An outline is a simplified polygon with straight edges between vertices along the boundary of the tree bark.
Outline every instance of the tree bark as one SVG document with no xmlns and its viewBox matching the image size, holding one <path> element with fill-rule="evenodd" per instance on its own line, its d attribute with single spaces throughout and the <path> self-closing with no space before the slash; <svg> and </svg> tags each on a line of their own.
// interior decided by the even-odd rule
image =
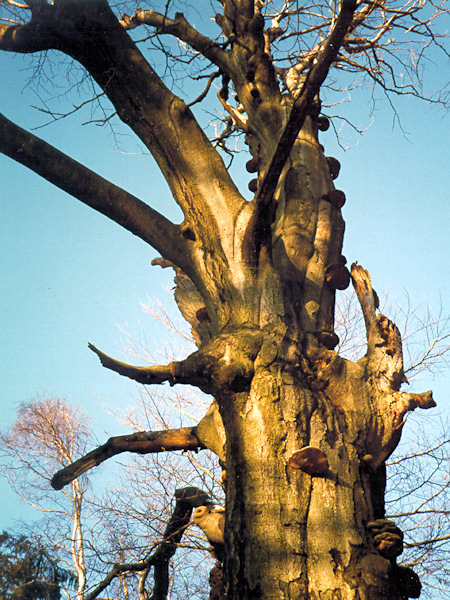
<svg viewBox="0 0 450 600">
<path fill-rule="evenodd" d="M 401 594 L 392 581 L 386 586 L 385 575 L 391 571 L 390 562 L 375 553 L 366 525 L 374 519 L 369 472 L 362 458 L 368 453 L 366 436 L 370 418 L 370 399 L 365 389 L 364 369 L 337 359 L 332 369 L 338 373 L 323 373 L 322 391 L 317 381 L 311 385 L 312 375 L 301 361 L 289 364 L 277 362 L 260 368 L 253 379 L 250 393 L 224 399 L 223 417 L 227 434 L 227 511 L 228 543 L 225 566 L 229 598 L 337 598 L 344 599 L 401 598 Z M 293 454 L 305 446 L 321 449 L 328 459 L 329 469 L 326 473 L 311 474 L 289 468 L 288 461 Z"/>
</svg>

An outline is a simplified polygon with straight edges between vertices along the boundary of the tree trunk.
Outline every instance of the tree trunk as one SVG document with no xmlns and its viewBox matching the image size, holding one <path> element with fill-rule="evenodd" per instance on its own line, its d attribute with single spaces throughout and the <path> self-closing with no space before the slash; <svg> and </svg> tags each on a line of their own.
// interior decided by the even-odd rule
<svg viewBox="0 0 450 600">
<path fill-rule="evenodd" d="M 84 539 L 82 529 L 82 523 L 81 519 L 83 496 L 78 479 L 71 483 L 72 492 L 73 514 L 73 523 L 71 543 L 72 562 L 76 571 L 77 579 L 77 587 L 76 596 L 77 600 L 84 600 L 86 584 L 86 567 L 84 555 Z"/>
<path fill-rule="evenodd" d="M 226 568 L 230 599 L 265 598 L 269 599 L 320 598 L 352 599 L 361 598 L 401 598 L 399 591 L 394 592 L 386 576 L 392 568 L 389 561 L 376 554 L 365 525 L 374 519 L 368 474 L 362 459 L 366 453 L 365 442 L 368 416 L 363 369 L 347 363 L 340 365 L 347 373 L 328 385 L 323 379 L 323 390 L 318 389 L 317 382 L 308 381 L 308 373 L 299 362 L 286 363 L 278 360 L 257 370 L 248 394 L 243 393 L 223 400 L 223 415 L 228 437 L 227 468 L 227 511 L 228 545 Z M 323 451 L 328 460 L 329 470 L 325 473 L 311 474 L 289 467 L 290 456 L 305 446 L 312 446 Z"/>
</svg>

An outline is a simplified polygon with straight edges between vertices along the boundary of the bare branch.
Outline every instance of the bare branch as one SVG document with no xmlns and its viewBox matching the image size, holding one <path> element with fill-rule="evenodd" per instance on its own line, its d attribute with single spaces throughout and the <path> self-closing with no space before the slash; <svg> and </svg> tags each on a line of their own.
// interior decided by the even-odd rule
<svg viewBox="0 0 450 600">
<path fill-rule="evenodd" d="M 143 384 L 160 384 L 168 381 L 172 386 L 177 383 L 197 386 L 204 392 L 213 394 L 217 388 L 222 389 L 225 384 L 235 391 L 241 391 L 247 387 L 254 374 L 254 361 L 261 347 L 262 339 L 261 333 L 258 329 L 250 328 L 241 331 L 218 335 L 210 342 L 203 345 L 201 349 L 191 354 L 181 361 L 172 362 L 166 365 L 161 365 L 146 367 L 133 366 L 109 357 L 90 343 L 89 348 L 98 355 L 103 366 Z M 220 368 L 224 365 L 225 369 Z"/>
<path fill-rule="evenodd" d="M 145 24 L 156 28 L 158 34 L 170 34 L 175 36 L 182 41 L 187 43 L 195 50 L 210 60 L 224 71 L 228 69 L 228 62 L 226 53 L 219 44 L 198 32 L 195 28 L 190 25 L 182 13 L 176 13 L 174 20 L 153 10 L 147 10 L 139 9 L 131 16 L 123 14 L 119 22 L 127 30 L 135 28 L 143 24 Z"/>
<path fill-rule="evenodd" d="M 188 108 L 200 102 L 205 98 L 208 93 L 214 79 L 220 76 L 220 71 L 215 71 L 209 75 L 207 84 L 205 88 L 201 94 L 196 98 L 187 104 Z"/>
<path fill-rule="evenodd" d="M 29 9 L 30 7 L 30 3 L 26 4 L 24 4 L 17 2 L 13 0 L 7 0 L 7 3 L 12 6 L 19 7 L 17 8 Z"/>
<path fill-rule="evenodd" d="M 173 386 L 175 382 L 175 363 L 170 363 L 167 365 L 160 365 L 148 367 L 140 367 L 127 364 L 112 358 L 101 351 L 91 344 L 89 344 L 89 348 L 98 356 L 103 366 L 131 379 L 143 384 L 160 384 L 168 381 Z"/>
<path fill-rule="evenodd" d="M 100 446 L 66 467 L 60 470 L 52 477 L 51 484 L 54 489 L 59 490 L 82 474 L 112 457 L 123 452 L 130 452 L 144 454 L 180 450 L 198 450 L 203 448 L 196 435 L 194 426 L 178 429 L 150 432 L 143 431 L 128 435 L 117 436 L 109 438 L 106 443 Z"/>
<path fill-rule="evenodd" d="M 185 244 L 179 233 L 179 228 L 162 215 L 129 193 L 108 181 L 36 136 L 28 132 L 0 115 L 0 152 L 19 162 L 92 208 L 105 215 L 149 244 L 188 272 L 190 271 Z"/>
<path fill-rule="evenodd" d="M 171 385 L 180 384 L 190 384 L 198 387 L 207 393 L 211 391 L 211 370 L 214 361 L 206 355 L 204 355 L 199 351 L 192 354 L 182 361 L 172 362 L 166 365 L 161 365 L 145 367 L 132 366 L 112 358 L 108 356 L 91 344 L 89 344 L 89 348 L 96 353 L 104 367 L 112 370 L 121 375 L 143 384 L 147 385 L 154 384 L 161 384 L 167 382 Z"/>
<path fill-rule="evenodd" d="M 154 588 L 149 600 L 166 600 L 169 586 L 169 577 L 168 570 L 170 560 L 175 553 L 186 528 L 189 524 L 192 511 L 194 507 L 213 503 L 209 495 L 201 489 L 194 487 L 186 487 L 175 491 L 176 503 L 163 535 L 163 539 L 155 551 L 144 560 L 134 563 L 117 563 L 106 577 L 89 593 L 84 596 L 85 600 L 93 600 L 119 575 L 128 572 L 143 572 L 153 565 L 154 569 Z"/>
<path fill-rule="evenodd" d="M 420 547 L 435 544 L 436 542 L 443 541 L 450 539 L 450 534 L 446 534 L 448 535 L 445 535 L 430 539 L 412 543 L 405 543 L 405 547 L 409 548 L 416 547 Z"/>
</svg>

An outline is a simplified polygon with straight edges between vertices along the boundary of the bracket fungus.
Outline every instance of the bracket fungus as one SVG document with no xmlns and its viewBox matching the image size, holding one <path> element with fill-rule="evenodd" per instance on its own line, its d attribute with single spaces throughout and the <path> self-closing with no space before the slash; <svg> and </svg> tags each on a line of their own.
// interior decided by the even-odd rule
<svg viewBox="0 0 450 600">
<path fill-rule="evenodd" d="M 350 283 L 350 273 L 348 269 L 345 265 L 341 264 L 331 264 L 326 269 L 325 276 L 325 280 L 327 284 L 331 289 L 336 290 L 346 290 Z"/>
<path fill-rule="evenodd" d="M 332 157 L 326 157 L 326 158 L 330 172 L 331 177 L 333 180 L 337 178 L 339 174 L 340 170 L 340 164 L 338 160 L 336 158 Z"/>
<path fill-rule="evenodd" d="M 247 172 L 252 173 L 256 173 L 258 170 L 259 163 L 259 159 L 256 155 L 246 162 L 246 168 Z"/>
<path fill-rule="evenodd" d="M 395 574 L 398 587 L 405 592 L 405 595 L 409 598 L 419 598 L 421 591 L 422 586 L 419 577 L 411 568 L 403 566 L 398 566 Z"/>
<path fill-rule="evenodd" d="M 379 554 L 385 558 L 394 561 L 403 551 L 403 532 L 396 526 L 394 522 L 386 519 L 378 519 L 378 520 L 367 523 L 367 528 L 371 535 L 374 544 Z"/>
<path fill-rule="evenodd" d="M 254 193 L 257 191 L 258 185 L 258 181 L 255 177 L 255 179 L 253 179 L 249 182 L 248 187 L 249 190 Z"/>
<path fill-rule="evenodd" d="M 319 116 L 316 121 L 318 129 L 323 132 L 328 130 L 330 126 L 330 122 L 328 118 L 324 116 Z"/>
<path fill-rule="evenodd" d="M 300 470 L 312 476 L 318 476 L 327 473 L 329 469 L 329 465 L 327 457 L 320 449 L 311 446 L 307 446 L 295 452 L 294 452 L 288 461 L 288 466 L 296 470 Z"/>
<path fill-rule="evenodd" d="M 334 189 L 330 191 L 322 197 L 325 200 L 329 201 L 335 208 L 339 209 L 343 207 L 346 201 L 346 197 L 345 193 L 341 190 Z"/>
<path fill-rule="evenodd" d="M 319 343 L 326 347 L 329 350 L 333 350 L 339 343 L 339 337 L 332 331 L 324 330 L 319 332 L 317 336 Z"/>
</svg>

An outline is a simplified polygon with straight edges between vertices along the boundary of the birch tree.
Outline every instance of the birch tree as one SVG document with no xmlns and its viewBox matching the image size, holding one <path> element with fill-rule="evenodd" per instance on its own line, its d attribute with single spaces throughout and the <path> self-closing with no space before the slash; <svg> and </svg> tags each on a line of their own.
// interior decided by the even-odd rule
<svg viewBox="0 0 450 600">
<path fill-rule="evenodd" d="M 7 432 L 0 433 L 0 463 L 2 467 L 2 474 L 16 493 L 26 502 L 41 512 L 44 518 L 40 528 L 43 543 L 65 561 L 68 568 L 76 573 L 76 600 L 83 600 L 86 586 L 86 533 L 83 528 L 85 485 L 82 480 L 74 479 L 59 498 L 49 494 L 49 483 L 53 472 L 72 463 L 75 457 L 85 452 L 87 443 L 91 438 L 91 433 L 82 415 L 59 399 L 45 399 L 24 403 L 19 407 L 16 421 Z"/>
<path fill-rule="evenodd" d="M 183 223 L 175 224 L 153 208 L 2 116 L 0 150 L 144 240 L 162 255 L 156 264 L 176 270 L 176 302 L 192 330 L 199 349 L 181 360 L 149 367 L 124 364 L 91 345 L 105 367 L 146 385 L 190 384 L 216 398 L 198 427 L 117 438 L 83 464 L 86 468 L 124 449 L 155 451 L 210 448 L 218 455 L 226 469 L 226 503 L 224 573 L 226 596 L 232 600 L 289 598 L 400 599 L 421 593 L 417 575 L 395 563 L 402 547 L 402 532 L 384 519 L 384 466 L 400 439 L 407 412 L 435 406 L 431 392 L 407 393 L 400 388 L 405 381 L 400 330 L 380 310 L 368 271 L 354 263 L 349 271 L 342 253 L 345 193 L 334 186 L 341 166 L 319 143 L 319 132 L 330 125 L 320 110 L 333 71 L 335 79 L 351 73 L 390 94 L 408 94 L 421 98 L 420 65 L 427 48 L 443 49 L 438 23 L 445 10 L 433 2 L 416 2 L 343 0 L 339 3 L 260 2 L 233 0 L 197 5 L 211 12 L 213 33 L 195 28 L 191 19 L 167 2 L 158 10 L 140 9 L 123 14 L 104 0 L 35 0 L 22 3 L 5 0 L 0 49 L 18 53 L 61 52 L 81 65 L 118 116 L 152 154 L 183 214 Z M 345 289 L 352 281 L 366 323 L 367 351 L 358 361 L 347 360 L 334 351 L 339 342 L 334 330 L 335 290 Z M 193 76 L 207 76 L 204 93 L 186 101 L 176 95 L 173 78 L 164 82 L 158 66 L 135 39 L 148 37 L 165 50 L 169 76 L 175 59 L 191 67 Z M 245 168 L 256 176 L 248 186 L 254 196 L 248 201 L 233 180 L 220 152 L 234 135 L 244 135 L 250 156 Z M 211 142 L 190 107 L 203 100 L 215 79 L 221 82 L 217 100 L 227 116 L 224 130 Z M 55 487 L 64 486 L 80 465 L 53 480 Z"/>
</svg>

